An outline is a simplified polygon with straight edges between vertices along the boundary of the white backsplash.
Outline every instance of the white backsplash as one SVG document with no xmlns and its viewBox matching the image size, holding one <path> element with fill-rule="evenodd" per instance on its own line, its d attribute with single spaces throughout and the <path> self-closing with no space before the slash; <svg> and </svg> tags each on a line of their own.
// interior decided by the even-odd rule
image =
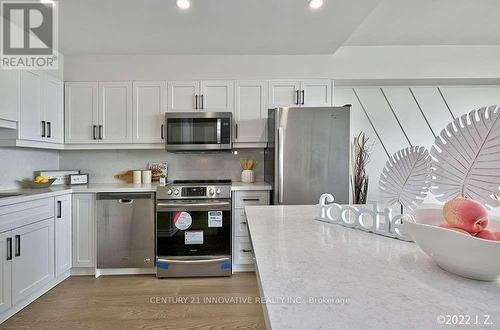
<svg viewBox="0 0 500 330">
<path fill-rule="evenodd" d="M 230 153 L 196 153 L 190 154 L 168 153 L 163 150 L 107 150 L 67 151 L 60 151 L 60 169 L 70 170 L 79 169 L 84 173 L 89 173 L 89 182 L 110 183 L 121 181 L 114 178 L 115 175 L 129 170 L 146 169 L 150 162 L 163 161 L 168 162 L 169 179 L 231 179 L 235 181 L 241 181 L 241 172 L 239 160 L 243 158 L 251 158 L 257 160 L 258 164 L 255 172 L 257 181 L 263 181 L 264 154 L 262 149 L 239 150 L 237 155 Z"/>
<path fill-rule="evenodd" d="M 34 171 L 43 170 L 55 170 L 59 169 L 59 155 L 58 151 L 38 149 L 22 148 L 0 148 L 0 190 L 7 189 L 18 188 L 16 181 L 27 178 L 32 179 Z"/>
</svg>

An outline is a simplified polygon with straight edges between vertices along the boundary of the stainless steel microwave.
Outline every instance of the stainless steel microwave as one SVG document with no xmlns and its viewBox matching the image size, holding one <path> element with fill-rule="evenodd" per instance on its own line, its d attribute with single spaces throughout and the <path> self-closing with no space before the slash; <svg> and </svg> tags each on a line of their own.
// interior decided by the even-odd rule
<svg viewBox="0 0 500 330">
<path fill-rule="evenodd" d="M 232 149 L 232 112 L 176 112 L 168 113 L 165 113 L 165 147 L 167 151 L 207 151 L 228 150 Z"/>
</svg>

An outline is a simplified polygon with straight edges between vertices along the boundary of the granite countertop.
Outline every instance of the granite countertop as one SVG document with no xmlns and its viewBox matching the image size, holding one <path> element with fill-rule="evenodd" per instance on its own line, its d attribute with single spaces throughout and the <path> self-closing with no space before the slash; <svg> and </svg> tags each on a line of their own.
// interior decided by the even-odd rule
<svg viewBox="0 0 500 330">
<path fill-rule="evenodd" d="M 36 199 L 46 198 L 71 193 L 88 193 L 111 192 L 156 192 L 159 183 L 145 184 L 111 183 L 91 183 L 87 185 L 59 186 L 52 186 L 48 188 L 40 189 L 20 189 L 0 190 L 0 194 L 9 193 L 16 193 L 22 195 L 0 198 L 0 206 L 24 202 Z M 237 182 L 233 182 L 232 186 L 232 190 L 271 190 L 271 186 L 264 182 L 247 183 Z"/>
<path fill-rule="evenodd" d="M 487 314 L 491 323 L 488 328 L 497 328 L 500 324 L 500 282 L 482 282 L 459 277 L 442 270 L 414 244 L 314 220 L 319 211 L 318 206 L 250 206 L 245 208 L 255 259 L 260 292 L 267 302 L 264 307 L 268 327 L 275 329 L 343 329 L 358 328 L 385 329 L 390 328 L 423 329 L 446 328 L 450 325 L 440 325 L 442 315 L 467 315 L 471 317 L 470 322 L 475 322 L 476 314 L 479 322 L 484 322 Z"/>
</svg>

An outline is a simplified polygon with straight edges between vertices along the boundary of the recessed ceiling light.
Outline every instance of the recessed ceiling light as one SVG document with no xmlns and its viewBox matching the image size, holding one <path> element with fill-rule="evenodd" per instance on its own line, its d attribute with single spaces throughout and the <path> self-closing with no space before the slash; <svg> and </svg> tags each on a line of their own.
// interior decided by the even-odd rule
<svg viewBox="0 0 500 330">
<path fill-rule="evenodd" d="M 177 6 L 181 9 L 185 9 L 184 10 L 189 8 L 190 7 L 190 3 L 189 0 L 177 0 L 176 2 Z"/>
<path fill-rule="evenodd" d="M 322 0 L 310 0 L 309 5 L 311 8 L 315 9 L 319 8 L 323 5 L 324 1 Z"/>
</svg>

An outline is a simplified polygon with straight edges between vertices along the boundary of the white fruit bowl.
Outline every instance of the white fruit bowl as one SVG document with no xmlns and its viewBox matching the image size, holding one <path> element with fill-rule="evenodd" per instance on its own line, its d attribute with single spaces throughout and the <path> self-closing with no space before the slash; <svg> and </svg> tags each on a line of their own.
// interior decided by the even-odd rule
<svg viewBox="0 0 500 330">
<path fill-rule="evenodd" d="M 443 228 L 438 226 L 443 222 L 442 209 L 421 208 L 413 212 L 415 222 L 405 220 L 405 227 L 413 239 L 425 253 L 431 257 L 440 267 L 450 272 L 466 278 L 487 281 L 496 281 L 500 280 L 500 241 L 494 241 L 486 240 L 467 235 Z M 490 218 L 490 223 L 487 230 L 496 231 L 500 231 L 500 221 L 496 221 Z"/>
</svg>

